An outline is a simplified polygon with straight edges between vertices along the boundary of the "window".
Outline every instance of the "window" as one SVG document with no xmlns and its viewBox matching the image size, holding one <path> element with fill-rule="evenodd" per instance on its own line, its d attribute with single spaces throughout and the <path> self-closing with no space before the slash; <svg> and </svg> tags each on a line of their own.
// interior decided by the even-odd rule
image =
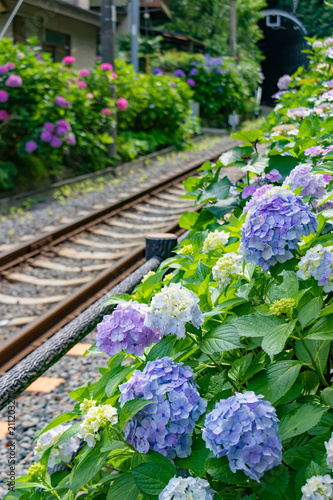
<svg viewBox="0 0 333 500">
<path fill-rule="evenodd" d="M 43 45 L 43 51 L 51 53 L 52 57 L 55 62 L 60 62 L 65 55 L 70 55 L 70 35 L 65 34 L 55 31 L 46 28 L 45 33 L 45 41 Z"/>
</svg>

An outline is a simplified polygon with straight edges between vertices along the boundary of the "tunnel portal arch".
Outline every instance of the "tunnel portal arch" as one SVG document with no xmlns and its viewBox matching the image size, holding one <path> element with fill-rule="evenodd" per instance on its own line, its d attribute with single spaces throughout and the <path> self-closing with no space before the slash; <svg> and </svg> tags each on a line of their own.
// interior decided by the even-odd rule
<svg viewBox="0 0 333 500">
<path fill-rule="evenodd" d="M 308 57 L 302 51 L 309 47 L 304 37 L 307 33 L 306 29 L 299 19 L 294 15 L 279 9 L 268 9 L 263 11 L 264 16 L 259 22 L 259 26 L 263 32 L 264 38 L 259 42 L 259 46 L 265 58 L 262 62 L 262 70 L 265 77 L 262 87 L 262 104 L 268 105 L 272 105 L 274 101 L 271 96 L 278 90 L 277 85 L 278 79 L 285 74 L 292 74 L 299 66 L 308 64 Z"/>
</svg>

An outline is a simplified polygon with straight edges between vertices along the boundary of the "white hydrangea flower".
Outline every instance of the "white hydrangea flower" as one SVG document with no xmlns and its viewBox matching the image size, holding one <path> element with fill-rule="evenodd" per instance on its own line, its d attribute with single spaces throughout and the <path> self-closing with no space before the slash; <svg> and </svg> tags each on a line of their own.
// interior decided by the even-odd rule
<svg viewBox="0 0 333 500">
<path fill-rule="evenodd" d="M 95 407 L 96 406 L 96 402 L 94 400 L 90 400 L 85 398 L 83 402 L 80 405 L 80 411 L 81 411 L 83 415 L 85 415 L 91 407 Z"/>
<path fill-rule="evenodd" d="M 221 287 L 223 288 L 228 285 L 231 281 L 231 275 L 238 275 L 242 273 L 243 265 L 243 257 L 235 252 L 231 252 L 225 254 L 220 258 L 212 269 L 213 273 L 213 279 L 218 282 Z"/>
<path fill-rule="evenodd" d="M 332 487 L 333 480 L 329 474 L 322 476 L 314 476 L 308 479 L 306 483 L 301 489 L 303 495 L 301 500 L 332 500 L 333 496 L 333 485 Z"/>
<path fill-rule="evenodd" d="M 227 244 L 230 234 L 225 231 L 220 231 L 217 229 L 214 231 L 210 232 L 204 241 L 203 246 L 203 253 L 207 253 L 212 250 L 217 250 L 222 249 L 223 246 Z"/>
<path fill-rule="evenodd" d="M 195 327 L 199 328 L 203 322 L 203 318 L 200 309 L 198 305 L 199 299 L 193 292 L 184 287 L 179 283 L 170 283 L 169 285 L 162 288 L 161 292 L 155 295 L 152 299 L 148 314 L 146 320 L 146 325 L 151 328 L 158 331 L 160 335 L 175 334 L 181 338 L 185 336 L 185 323 L 192 322 Z"/>
<path fill-rule="evenodd" d="M 56 445 L 59 440 L 63 434 L 71 425 L 59 425 L 46 432 L 40 436 L 37 440 L 36 445 L 34 449 L 34 454 L 36 461 L 39 461 L 42 457 L 45 451 L 51 447 L 53 447 L 50 454 L 48 462 L 48 467 L 53 467 L 55 464 L 57 459 L 63 462 L 68 462 L 71 458 L 73 453 L 76 452 L 79 446 L 79 440 L 75 435 L 61 444 L 57 447 Z"/>
<path fill-rule="evenodd" d="M 309 249 L 299 262 L 299 269 L 296 274 L 300 278 L 304 280 L 314 277 L 318 281 L 318 285 L 323 286 L 326 293 L 333 291 L 333 254 L 329 249 L 321 247 L 323 246 L 319 244 L 314 247 Z"/>
<path fill-rule="evenodd" d="M 333 470 L 333 432 L 332 435 L 329 441 L 325 443 L 326 450 L 327 454 L 327 464 L 329 468 Z"/>
<path fill-rule="evenodd" d="M 215 493 L 210 487 L 208 481 L 202 479 L 197 477 L 196 478 L 190 477 L 185 478 L 179 477 L 173 477 L 168 484 L 159 495 L 159 500 L 212 500 Z"/>
<path fill-rule="evenodd" d="M 101 428 L 106 426 L 108 422 L 113 424 L 117 422 L 117 409 L 110 405 L 102 405 L 98 406 L 92 406 L 86 411 L 85 417 L 80 426 L 80 437 L 86 441 L 89 447 L 95 447 L 96 441 L 100 441 L 100 436 L 98 432 Z"/>
</svg>

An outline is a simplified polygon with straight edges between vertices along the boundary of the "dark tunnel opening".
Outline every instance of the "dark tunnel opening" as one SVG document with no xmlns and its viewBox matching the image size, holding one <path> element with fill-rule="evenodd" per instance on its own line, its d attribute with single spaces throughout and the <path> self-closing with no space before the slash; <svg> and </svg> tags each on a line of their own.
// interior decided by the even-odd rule
<svg viewBox="0 0 333 500">
<path fill-rule="evenodd" d="M 260 20 L 259 26 L 263 32 L 264 38 L 258 43 L 265 59 L 262 62 L 262 71 L 265 77 L 262 87 L 262 104 L 270 106 L 274 104 L 272 97 L 278 90 L 277 83 L 278 79 L 285 74 L 291 74 L 296 71 L 299 66 L 308 64 L 307 55 L 301 52 L 308 47 L 304 37 L 305 33 L 300 25 L 295 22 L 288 13 L 283 13 L 283 11 L 279 11 L 280 15 L 267 14 L 264 18 Z M 285 14 L 289 17 L 284 17 Z"/>
</svg>

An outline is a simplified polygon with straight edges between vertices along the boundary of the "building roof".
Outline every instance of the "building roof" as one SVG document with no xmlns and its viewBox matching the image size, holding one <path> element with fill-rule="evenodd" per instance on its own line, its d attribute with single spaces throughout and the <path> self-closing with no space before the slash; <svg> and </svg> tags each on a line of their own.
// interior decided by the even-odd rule
<svg viewBox="0 0 333 500">
<path fill-rule="evenodd" d="M 67 17 L 74 19 L 99 27 L 100 25 L 100 14 L 96 12 L 74 5 L 63 0 L 43 0 L 43 3 L 39 0 L 25 0 L 22 6 L 24 9 L 24 6 L 30 6 L 38 8 L 41 14 L 43 11 L 50 12 Z M 5 0 L 5 2 L 8 7 L 10 11 L 15 7 L 16 1 L 12 0 Z"/>
</svg>

